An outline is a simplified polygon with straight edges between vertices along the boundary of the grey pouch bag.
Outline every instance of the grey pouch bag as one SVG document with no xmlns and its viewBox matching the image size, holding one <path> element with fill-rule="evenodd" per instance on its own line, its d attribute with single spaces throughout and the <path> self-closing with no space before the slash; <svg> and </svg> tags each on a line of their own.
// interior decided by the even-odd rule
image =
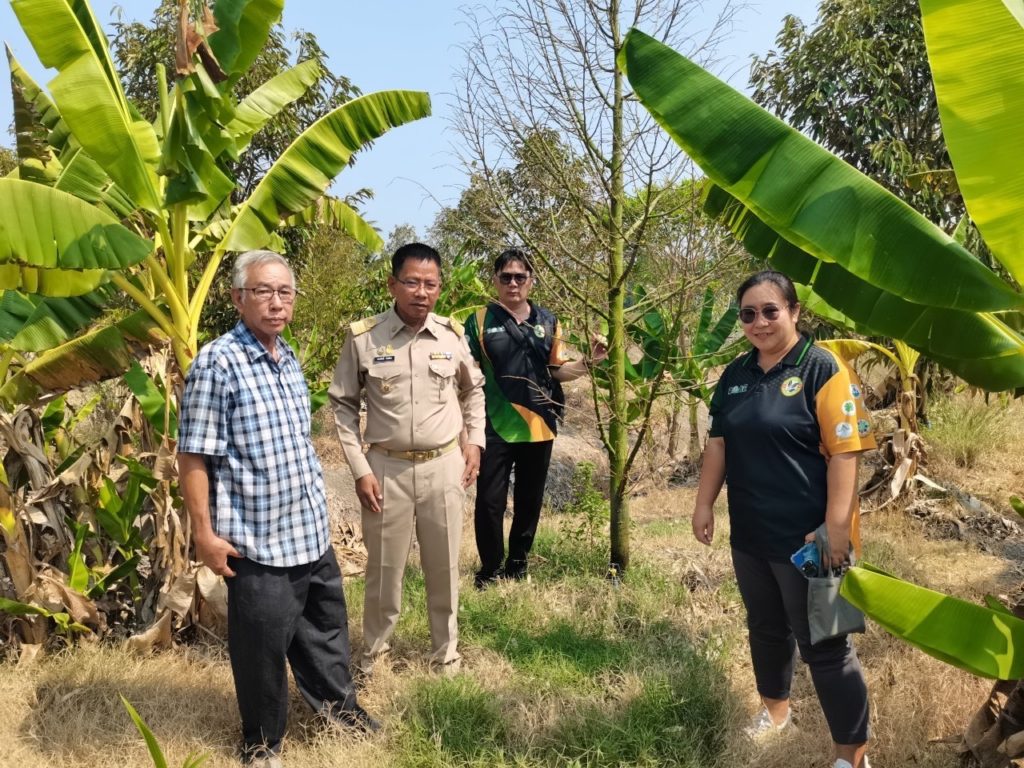
<svg viewBox="0 0 1024 768">
<path fill-rule="evenodd" d="M 807 604 L 811 643 L 815 644 L 827 639 L 855 632 L 864 633 L 866 628 L 864 614 L 839 594 L 840 585 L 843 577 L 842 570 L 828 570 L 822 574 L 808 579 L 808 589 Z M 814 533 L 822 563 L 827 559 L 826 554 L 829 550 L 827 533 L 823 523 Z M 851 563 L 855 560 L 851 546 L 850 557 Z"/>
</svg>

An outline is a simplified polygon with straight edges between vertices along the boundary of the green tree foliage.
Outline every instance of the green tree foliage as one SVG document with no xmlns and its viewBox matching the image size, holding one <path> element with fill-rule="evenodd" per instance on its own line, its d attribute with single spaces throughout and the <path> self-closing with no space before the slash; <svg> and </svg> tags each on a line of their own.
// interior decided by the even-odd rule
<svg viewBox="0 0 1024 768">
<path fill-rule="evenodd" d="M 16 152 L 9 148 L 5 147 L 0 147 L 0 177 L 6 176 L 14 170 L 18 164 L 18 160 Z"/>
<path fill-rule="evenodd" d="M 956 184 L 942 132 L 917 2 L 910 0 L 822 0 L 815 25 L 809 27 L 794 15 L 787 16 L 776 39 L 777 49 L 753 61 L 750 80 L 755 101 L 804 132 L 950 232 L 966 212 Z"/>
</svg>

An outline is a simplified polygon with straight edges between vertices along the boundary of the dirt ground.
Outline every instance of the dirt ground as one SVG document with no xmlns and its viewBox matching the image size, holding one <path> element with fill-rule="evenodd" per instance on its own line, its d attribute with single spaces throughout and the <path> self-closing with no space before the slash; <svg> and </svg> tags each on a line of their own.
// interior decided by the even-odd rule
<svg viewBox="0 0 1024 768">
<path fill-rule="evenodd" d="M 238 729 L 230 672 L 222 646 L 214 642 L 177 647 L 174 651 L 148 657 L 127 656 L 122 650 L 88 645 L 26 666 L 6 665 L 0 678 L 0 768 L 48 768 L 55 765 L 146 766 L 150 764 L 137 734 L 126 720 L 118 696 L 123 693 L 151 722 L 175 765 L 189 752 L 211 752 L 210 768 L 236 765 L 230 754 Z M 674 462 L 646 462 L 631 503 L 633 560 L 687 586 L 692 597 L 682 613 L 666 616 L 693 636 L 719 644 L 734 697 L 730 722 L 723 722 L 727 750 L 716 766 L 758 766 L 762 768 L 815 768 L 826 765 L 827 733 L 806 668 L 799 664 L 793 696 L 795 728 L 765 743 L 752 744 L 741 736 L 742 726 L 758 707 L 745 642 L 743 615 L 728 556 L 728 523 L 723 504 L 718 509 L 718 533 L 712 549 L 696 544 L 688 528 L 696 484 L 684 456 Z M 864 516 L 865 559 L 923 585 L 978 601 L 988 592 L 1013 600 L 1020 597 L 1024 580 L 1024 535 L 1006 499 L 1022 490 L 1020 454 L 992 449 L 970 471 L 939 463 L 930 469 L 932 479 L 966 491 L 983 505 L 970 509 L 951 495 L 920 496 L 909 508 L 896 504 Z M 967 721 L 986 696 L 989 685 L 907 647 L 870 623 L 866 634 L 855 638 L 870 690 L 873 766 L 951 768 L 961 764 L 956 745 Z M 392 759 L 387 742 L 321 732 L 295 696 L 290 719 L 289 766 L 388 766 Z M 336 543 L 349 576 L 360 573 L 363 564 L 353 483 L 325 413 L 319 416 L 317 443 L 326 471 Z M 586 460 L 597 466 L 596 478 L 605 477 L 605 465 L 593 418 L 580 394 L 570 394 L 570 420 L 556 442 L 549 491 L 550 499 L 567 498 L 574 464 Z M 411 655 L 366 681 L 360 699 L 387 723 L 402 722 L 402 692 L 429 676 L 423 659 Z M 505 673 L 504 661 L 489 651 L 464 644 L 464 673 L 485 684 Z M 469 591 L 476 564 L 470 500 L 467 504 L 461 554 L 463 589 Z M 559 526 L 562 516 L 546 512 L 542 526 Z M 655 449 L 668 437 L 664 422 L 655 431 Z M 353 651 L 362 650 L 358 629 L 353 623 Z M 1024 407 L 1010 433 L 1024 427 Z M 537 589 L 526 584 L 507 588 Z"/>
</svg>

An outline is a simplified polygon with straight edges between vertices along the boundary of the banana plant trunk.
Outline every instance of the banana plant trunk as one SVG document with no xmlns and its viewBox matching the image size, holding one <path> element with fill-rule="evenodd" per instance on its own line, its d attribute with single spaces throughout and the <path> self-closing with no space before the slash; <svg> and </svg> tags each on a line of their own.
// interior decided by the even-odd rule
<svg viewBox="0 0 1024 768">
<path fill-rule="evenodd" d="M 989 697 L 972 719 L 964 736 L 965 744 L 981 768 L 1004 768 L 1024 764 L 1024 681 L 997 681 L 991 690 Z"/>
</svg>

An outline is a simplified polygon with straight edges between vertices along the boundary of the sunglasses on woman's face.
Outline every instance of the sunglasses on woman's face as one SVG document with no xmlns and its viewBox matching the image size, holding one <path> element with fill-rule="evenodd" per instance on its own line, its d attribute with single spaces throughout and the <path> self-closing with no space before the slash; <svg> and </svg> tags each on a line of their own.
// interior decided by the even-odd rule
<svg viewBox="0 0 1024 768">
<path fill-rule="evenodd" d="M 764 306 L 760 310 L 750 307 L 745 307 L 740 310 L 739 317 L 743 324 L 750 324 L 754 322 L 758 315 L 762 316 L 766 321 L 773 321 L 777 320 L 783 310 L 778 306 L 769 304 Z"/>
</svg>

